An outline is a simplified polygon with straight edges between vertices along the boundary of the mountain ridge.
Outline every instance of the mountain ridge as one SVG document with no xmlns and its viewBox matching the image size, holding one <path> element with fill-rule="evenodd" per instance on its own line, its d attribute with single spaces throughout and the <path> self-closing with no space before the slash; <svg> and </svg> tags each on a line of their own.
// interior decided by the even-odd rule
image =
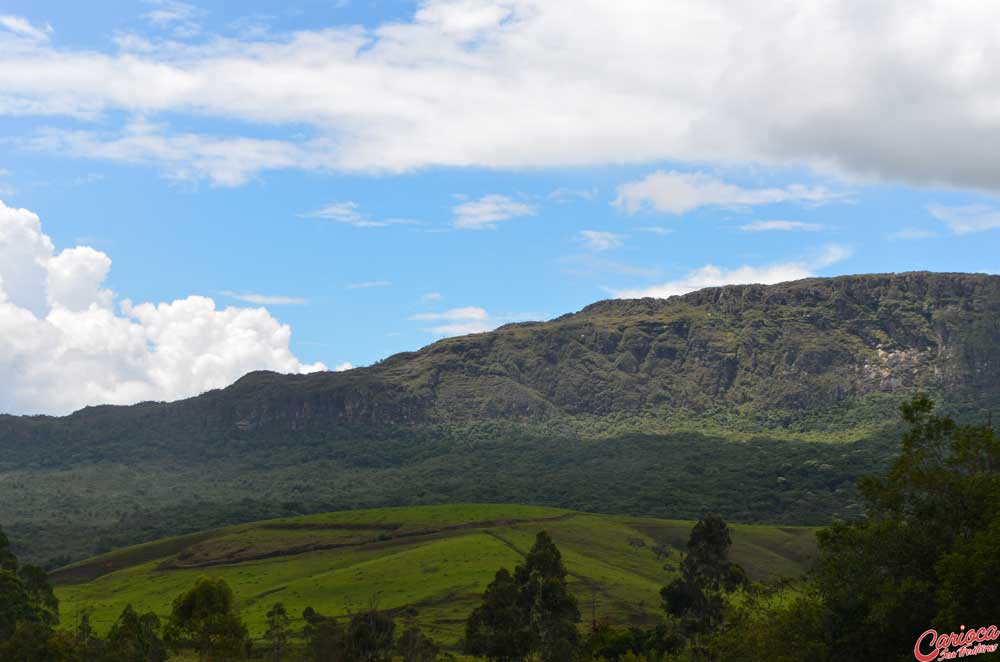
<svg viewBox="0 0 1000 662">
<path fill-rule="evenodd" d="M 325 425 L 338 421 L 367 424 L 428 422 L 473 416 L 491 418 L 544 418 L 562 414 L 605 414 L 615 411 L 633 411 L 665 401 L 696 408 L 705 404 L 691 389 L 678 388 L 658 373 L 666 363 L 669 371 L 688 370 L 702 363 L 700 387 L 706 395 L 741 404 L 741 396 L 727 397 L 738 377 L 760 378 L 754 350 L 773 339 L 797 354 L 767 366 L 770 373 L 783 368 L 785 379 L 797 381 L 800 387 L 769 402 L 770 407 L 828 405 L 847 397 L 911 386 L 985 386 L 999 374 L 993 353 L 981 374 L 960 364 L 963 356 L 948 356 L 951 340 L 961 328 L 961 313 L 982 320 L 995 316 L 1000 306 L 1000 276 L 910 272 L 798 280 L 776 285 L 736 285 L 708 288 L 676 297 L 600 301 L 547 322 L 509 324 L 490 332 L 440 340 L 416 351 L 396 354 L 374 365 L 344 372 L 285 375 L 263 371 L 249 373 L 228 387 L 194 397 L 210 399 L 228 395 L 245 402 L 263 390 L 280 402 L 290 395 L 301 409 L 290 416 L 258 407 L 242 410 L 236 423 L 252 428 L 286 416 L 293 431 L 315 416 Z M 471 377 L 498 389 L 475 409 L 468 407 L 458 392 Z M 590 363 L 587 373 L 559 374 L 561 384 L 545 376 L 576 360 Z M 620 392 L 594 393 L 596 387 L 622 385 L 637 391 L 634 398 Z M 842 377 L 834 387 L 813 376 L 839 370 Z M 137 407 L 181 406 L 192 398 L 172 403 L 140 403 Z M 712 314 L 732 317 L 732 324 L 717 324 Z M 69 416 L 98 415 L 94 407 Z M 931 374 L 917 374 L 930 363 L 936 363 Z M 326 397 L 301 397 L 298 390 Z M 919 308 L 920 300 L 940 303 Z M 574 377 L 571 389 L 564 387 L 567 377 Z M 536 354 L 525 359 L 525 350 Z"/>
</svg>

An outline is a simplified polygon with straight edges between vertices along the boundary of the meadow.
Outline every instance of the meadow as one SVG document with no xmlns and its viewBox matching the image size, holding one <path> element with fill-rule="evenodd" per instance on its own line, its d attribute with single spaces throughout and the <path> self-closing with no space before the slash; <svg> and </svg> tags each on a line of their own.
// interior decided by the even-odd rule
<svg viewBox="0 0 1000 662">
<path fill-rule="evenodd" d="M 562 553 L 569 575 L 569 588 L 578 597 L 586 623 L 594 618 L 622 626 L 651 624 L 660 616 L 659 588 L 672 579 L 693 523 L 688 521 L 592 514 L 555 508 L 498 504 L 429 506 L 346 511 L 255 522 L 124 548 L 53 572 L 64 626 L 71 627 L 85 609 L 98 632 L 105 633 L 126 604 L 167 617 L 172 600 L 203 575 L 222 576 L 233 589 L 252 637 L 259 638 L 264 633 L 265 612 L 278 601 L 296 618 L 307 605 L 327 615 L 343 615 L 373 606 L 392 612 L 399 622 L 416 624 L 443 644 L 452 646 L 461 638 L 466 617 L 477 604 L 481 592 L 499 567 L 514 568 L 540 529 L 549 531 Z M 770 582 L 803 574 L 816 549 L 813 528 L 732 524 L 732 557 L 754 580 Z"/>
</svg>

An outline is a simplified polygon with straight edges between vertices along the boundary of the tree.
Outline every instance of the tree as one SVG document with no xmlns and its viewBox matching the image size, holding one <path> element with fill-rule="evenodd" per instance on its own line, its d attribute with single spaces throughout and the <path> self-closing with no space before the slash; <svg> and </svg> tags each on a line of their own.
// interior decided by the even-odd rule
<svg viewBox="0 0 1000 662">
<path fill-rule="evenodd" d="M 391 660 L 394 638 L 394 622 L 391 616 L 372 607 L 365 611 L 353 614 L 349 621 L 347 629 L 347 652 L 346 659 L 353 662 L 381 662 Z"/>
<path fill-rule="evenodd" d="M 20 577 L 10 570 L 0 570 L 0 642 L 7 640 L 14 634 L 18 622 L 30 622 L 34 620 L 35 612 L 31 605 L 26 587 Z"/>
<path fill-rule="evenodd" d="M 9 541 L 0 530 L 0 659 L 12 662 L 77 662 L 80 658 L 80 652 L 73 636 L 68 633 L 57 633 L 52 631 L 52 626 L 59 623 L 59 605 L 44 570 L 34 565 L 20 565 L 10 548 Z"/>
<path fill-rule="evenodd" d="M 22 565 L 18 571 L 18 576 L 22 581 L 35 614 L 33 620 L 52 626 L 59 624 L 59 603 L 50 584 L 46 573 L 42 568 L 32 565 Z"/>
<path fill-rule="evenodd" d="M 841 651 L 839 659 L 890 659 L 901 650 L 912 649 L 914 636 L 934 625 L 947 633 L 975 618 L 994 619 L 996 612 L 992 589 L 996 587 L 997 549 L 1000 506 L 1000 444 L 990 426 L 963 426 L 946 416 L 935 415 L 933 402 L 922 396 L 904 404 L 900 410 L 908 428 L 903 437 L 900 456 L 884 476 L 862 479 L 858 486 L 865 502 L 866 520 L 854 523 L 839 523 L 818 533 L 820 554 L 814 572 L 816 585 L 830 614 L 830 650 Z"/>
<path fill-rule="evenodd" d="M 521 660 L 536 651 L 545 662 L 571 660 L 580 643 L 576 624 L 581 620 L 576 598 L 566 588 L 566 572 L 560 553 L 547 532 L 540 532 L 524 563 L 517 566 L 513 577 L 505 568 L 499 571 L 483 595 L 481 606 L 474 610 L 467 621 L 465 648 L 467 653 L 499 662 Z"/>
<path fill-rule="evenodd" d="M 312 608 L 307 606 L 302 615 L 306 623 L 303 633 L 307 643 L 306 647 L 307 659 L 317 662 L 339 662 L 344 659 L 346 652 L 346 634 L 344 628 L 335 619 L 321 615 Z"/>
<path fill-rule="evenodd" d="M 434 662 L 437 658 L 440 649 L 438 645 L 428 637 L 417 627 L 409 627 L 400 637 L 396 645 L 396 654 L 403 658 L 403 662 Z"/>
<path fill-rule="evenodd" d="M 47 624 L 30 621 L 19 621 L 14 632 L 7 641 L 0 643 L 0 660 L 7 662 L 92 662 L 83 658 L 77 643 L 71 633 L 54 631 Z"/>
<path fill-rule="evenodd" d="M 88 662 L 102 660 L 110 662 L 121 658 L 116 657 L 112 658 L 107 649 L 106 642 L 98 637 L 93 628 L 90 621 L 90 609 L 83 609 L 78 615 L 74 638 L 81 657 Z"/>
<path fill-rule="evenodd" d="M 16 572 L 18 568 L 18 561 L 16 556 L 11 549 L 9 540 L 1 528 L 0 530 L 0 570 L 4 570 Z"/>
<path fill-rule="evenodd" d="M 174 600 L 171 615 L 166 629 L 167 639 L 175 649 L 190 644 L 198 651 L 200 660 L 204 662 L 208 655 L 239 659 L 245 655 L 248 636 L 246 628 L 235 611 L 233 592 L 222 578 L 200 577 L 192 588 Z"/>
<path fill-rule="evenodd" d="M 684 629 L 689 635 L 710 631 L 721 624 L 725 602 L 724 595 L 748 584 L 745 571 L 737 564 L 728 560 L 728 553 L 732 543 L 729 528 L 720 516 L 709 514 L 693 526 L 687 545 L 687 552 L 681 563 L 681 575 L 660 591 L 664 609 L 668 614 L 679 618 Z"/>
<path fill-rule="evenodd" d="M 470 614 L 466 624 L 465 653 L 496 662 L 514 662 L 526 658 L 532 649 L 529 620 L 523 606 L 518 585 L 508 570 L 501 568 L 487 587 L 482 597 L 481 605 Z"/>
<path fill-rule="evenodd" d="M 161 662 L 167 659 L 166 647 L 159 636 L 160 626 L 160 619 L 152 612 L 139 615 L 129 603 L 110 630 L 107 639 L 108 648 L 116 660 L 124 662 Z"/>
<path fill-rule="evenodd" d="M 516 567 L 515 580 L 519 586 L 523 607 L 527 610 L 532 637 L 543 660 L 548 661 L 570 660 L 579 644 L 579 635 L 576 624 L 581 620 L 577 600 L 568 590 L 566 584 L 567 573 L 560 552 L 546 531 L 537 534 L 535 543 L 526 557 L 524 565 Z"/>
<path fill-rule="evenodd" d="M 274 662 L 281 662 L 287 645 L 288 637 L 288 625 L 290 621 L 286 609 L 282 603 L 275 603 L 266 615 L 268 627 L 263 637 L 270 642 L 270 659 Z"/>
</svg>

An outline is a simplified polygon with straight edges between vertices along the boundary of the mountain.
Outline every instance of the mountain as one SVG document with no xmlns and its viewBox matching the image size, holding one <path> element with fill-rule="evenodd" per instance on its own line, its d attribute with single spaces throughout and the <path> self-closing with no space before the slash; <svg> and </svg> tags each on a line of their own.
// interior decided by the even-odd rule
<svg viewBox="0 0 1000 662">
<path fill-rule="evenodd" d="M 787 284 L 715 287 L 674 298 L 603 301 L 547 322 L 512 324 L 488 333 L 452 338 L 349 372 L 294 375 L 253 372 L 229 387 L 175 403 L 90 407 L 63 418 L 0 416 L 0 521 L 27 555 L 41 558 L 65 549 L 72 558 L 124 543 L 250 519 L 346 508 L 466 501 L 528 502 L 596 511 L 693 518 L 712 508 L 736 520 L 818 524 L 858 512 L 852 484 L 858 475 L 881 468 L 896 450 L 895 409 L 904 398 L 922 390 L 958 416 L 977 417 L 1000 407 L 1000 277 L 968 274 L 903 273 L 806 279 Z"/>
</svg>

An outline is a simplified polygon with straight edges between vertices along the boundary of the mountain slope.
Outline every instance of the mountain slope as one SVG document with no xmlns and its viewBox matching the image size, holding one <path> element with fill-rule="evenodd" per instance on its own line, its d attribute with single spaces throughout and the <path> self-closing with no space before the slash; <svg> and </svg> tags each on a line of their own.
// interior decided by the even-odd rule
<svg viewBox="0 0 1000 662">
<path fill-rule="evenodd" d="M 858 512 L 852 485 L 856 476 L 880 468 L 895 451 L 895 408 L 902 399 L 922 389 L 960 416 L 980 416 L 1000 405 L 1000 276 L 908 273 L 803 280 L 779 285 L 712 288 L 670 299 L 604 301 L 548 322 L 510 325 L 489 333 L 453 338 L 353 371 L 292 376 L 253 372 L 229 387 L 180 402 L 87 408 L 67 417 L 0 417 L 0 521 L 34 559 L 55 556 L 61 545 L 74 557 L 124 543 L 249 519 L 353 507 L 472 501 L 530 502 L 604 512 L 695 517 L 712 508 L 735 520 L 816 523 Z"/>
</svg>

